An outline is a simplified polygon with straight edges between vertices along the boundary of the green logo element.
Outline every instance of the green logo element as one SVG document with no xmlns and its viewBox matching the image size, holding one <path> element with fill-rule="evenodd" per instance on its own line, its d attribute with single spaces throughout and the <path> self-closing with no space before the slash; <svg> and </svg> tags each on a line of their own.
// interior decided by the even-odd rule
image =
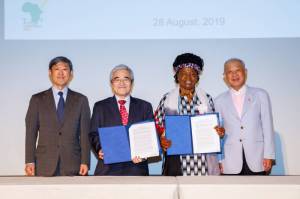
<svg viewBox="0 0 300 199">
<path fill-rule="evenodd" d="M 22 7 L 22 11 L 29 14 L 31 18 L 30 23 L 33 25 L 38 25 L 38 24 L 41 20 L 42 9 L 41 9 L 39 5 L 29 2 L 25 2 L 27 3 L 24 3 Z"/>
</svg>

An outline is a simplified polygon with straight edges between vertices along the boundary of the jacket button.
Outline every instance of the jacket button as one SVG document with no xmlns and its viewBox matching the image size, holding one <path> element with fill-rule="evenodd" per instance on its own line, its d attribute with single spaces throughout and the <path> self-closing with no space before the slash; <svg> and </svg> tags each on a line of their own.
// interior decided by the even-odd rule
<svg viewBox="0 0 300 199">
<path fill-rule="evenodd" d="M 242 142 L 242 139 L 238 140 L 241 142 Z"/>
<path fill-rule="evenodd" d="M 61 131 L 60 133 L 59 131 L 59 135 L 62 135 Z"/>
<path fill-rule="evenodd" d="M 243 125 L 242 127 L 241 125 L 241 129 L 244 129 Z"/>
</svg>

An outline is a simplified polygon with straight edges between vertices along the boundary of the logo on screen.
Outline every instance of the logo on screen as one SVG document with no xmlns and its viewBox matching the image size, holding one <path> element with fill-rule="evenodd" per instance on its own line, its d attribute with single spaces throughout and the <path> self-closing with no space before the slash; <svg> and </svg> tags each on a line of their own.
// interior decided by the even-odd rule
<svg viewBox="0 0 300 199">
<path fill-rule="evenodd" d="M 31 30 L 35 28 L 39 28 L 42 27 L 43 18 L 42 17 L 44 10 L 45 7 L 47 3 L 47 0 L 37 0 L 35 1 L 27 1 L 22 4 L 22 8 L 21 9 L 24 14 L 23 22 L 24 30 L 30 31 Z"/>
</svg>

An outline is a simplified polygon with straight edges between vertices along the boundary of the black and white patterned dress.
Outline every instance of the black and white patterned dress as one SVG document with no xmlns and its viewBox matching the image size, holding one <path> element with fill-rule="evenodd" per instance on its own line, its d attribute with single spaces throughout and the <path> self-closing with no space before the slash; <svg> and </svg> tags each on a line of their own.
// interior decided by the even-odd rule
<svg viewBox="0 0 300 199">
<path fill-rule="evenodd" d="M 193 155 L 181 155 L 180 158 L 180 162 L 183 176 L 191 176 L 208 175 L 208 167 L 205 154 L 195 154 Z M 188 100 L 186 96 L 178 96 L 178 114 L 181 115 L 195 115 L 200 114 L 200 112 L 198 107 L 200 107 L 202 103 L 196 93 L 195 93 L 191 102 L 188 102 Z M 155 112 L 155 117 L 156 125 L 157 125 L 160 132 L 164 132 L 164 122 L 166 111 L 165 102 L 168 95 L 167 93 L 162 99 L 160 102 L 158 107 Z M 208 100 L 208 110 L 214 112 L 214 106 L 213 101 L 210 95 L 206 94 L 206 96 Z"/>
</svg>

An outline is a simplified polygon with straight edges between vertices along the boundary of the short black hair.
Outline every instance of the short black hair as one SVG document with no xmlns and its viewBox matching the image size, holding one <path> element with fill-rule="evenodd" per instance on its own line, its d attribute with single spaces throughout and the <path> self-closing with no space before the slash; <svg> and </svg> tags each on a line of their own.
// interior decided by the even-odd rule
<svg viewBox="0 0 300 199">
<path fill-rule="evenodd" d="M 191 53 L 183 53 L 185 54 L 178 55 L 173 63 L 173 68 L 175 72 L 175 69 L 178 65 L 191 63 L 199 65 L 200 71 L 202 71 L 204 66 L 204 62 L 202 58 L 201 57 Z M 178 78 L 177 80 L 178 71 L 174 76 L 176 84 L 177 82 L 178 84 Z M 199 76 L 200 74 L 198 72 L 198 79 L 199 81 Z"/>
<path fill-rule="evenodd" d="M 50 61 L 49 66 L 49 70 L 51 70 L 53 66 L 60 62 L 66 63 L 69 67 L 71 72 L 72 70 L 73 72 L 73 66 L 71 61 L 67 58 L 63 56 L 59 56 L 54 58 Z"/>
</svg>

